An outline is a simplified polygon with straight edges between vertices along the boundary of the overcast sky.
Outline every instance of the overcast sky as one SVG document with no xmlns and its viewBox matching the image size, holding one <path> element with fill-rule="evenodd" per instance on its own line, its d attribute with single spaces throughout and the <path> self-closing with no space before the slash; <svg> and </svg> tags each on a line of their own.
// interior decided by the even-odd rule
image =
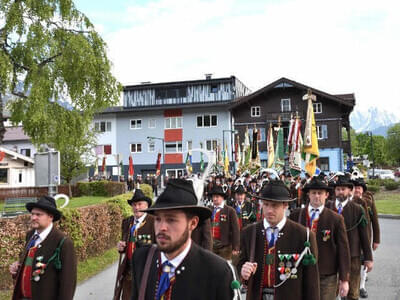
<svg viewBox="0 0 400 300">
<path fill-rule="evenodd" d="M 204 73 L 212 73 L 214 78 L 235 75 L 247 86 L 254 91 L 281 77 L 286 77 L 332 94 L 355 93 L 358 110 L 364 110 L 373 105 L 400 115 L 400 2 L 395 0 L 337 0 L 333 1 L 317 0 L 159 0 L 152 1 L 138 0 L 131 1 L 117 0 L 75 0 L 76 7 L 87 15 L 102 35 L 108 46 L 115 76 L 123 84 L 135 84 L 146 81 L 157 82 L 198 79 L 204 78 Z"/>
</svg>

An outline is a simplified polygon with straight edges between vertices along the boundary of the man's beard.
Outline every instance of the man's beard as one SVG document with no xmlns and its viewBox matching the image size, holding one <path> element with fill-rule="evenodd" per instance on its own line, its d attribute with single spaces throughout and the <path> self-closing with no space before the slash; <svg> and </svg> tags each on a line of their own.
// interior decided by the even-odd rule
<svg viewBox="0 0 400 300">
<path fill-rule="evenodd" d="M 189 238 L 189 230 L 187 227 L 180 239 L 175 242 L 165 246 L 161 246 L 157 241 L 157 243 L 159 250 L 164 252 L 168 254 L 174 252 L 180 248 L 186 243 Z"/>
<path fill-rule="evenodd" d="M 349 196 L 340 195 L 335 197 L 337 198 L 336 199 L 340 202 L 344 202 L 348 197 Z"/>
</svg>

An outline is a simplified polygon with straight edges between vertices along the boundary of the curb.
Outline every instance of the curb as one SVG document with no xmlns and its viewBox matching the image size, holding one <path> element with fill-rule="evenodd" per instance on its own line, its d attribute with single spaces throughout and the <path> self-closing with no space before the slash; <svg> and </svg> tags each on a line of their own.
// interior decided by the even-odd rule
<svg viewBox="0 0 400 300">
<path fill-rule="evenodd" d="M 400 219 L 400 215 L 396 215 L 384 214 L 378 214 L 379 219 L 380 218 L 387 219 Z"/>
</svg>

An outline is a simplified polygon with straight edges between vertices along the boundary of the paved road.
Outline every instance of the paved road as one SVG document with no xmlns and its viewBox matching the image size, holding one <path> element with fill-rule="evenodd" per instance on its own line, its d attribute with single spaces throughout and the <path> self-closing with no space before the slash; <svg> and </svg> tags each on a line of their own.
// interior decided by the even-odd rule
<svg viewBox="0 0 400 300">
<path fill-rule="evenodd" d="M 380 219 L 382 241 L 380 246 L 374 254 L 374 261 L 375 259 L 374 270 L 369 274 L 369 279 L 366 285 L 370 300 L 400 300 L 400 294 L 400 220 L 390 219 Z M 111 300 L 115 281 L 117 264 L 116 263 L 101 273 L 78 286 L 74 299 L 79 300 Z"/>
</svg>

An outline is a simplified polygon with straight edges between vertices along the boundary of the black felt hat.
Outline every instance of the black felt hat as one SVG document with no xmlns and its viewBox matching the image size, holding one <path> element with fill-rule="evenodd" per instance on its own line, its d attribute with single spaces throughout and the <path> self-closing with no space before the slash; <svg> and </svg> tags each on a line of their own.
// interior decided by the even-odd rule
<svg viewBox="0 0 400 300">
<path fill-rule="evenodd" d="M 142 190 L 140 189 L 136 189 L 133 196 L 130 200 L 127 200 L 128 204 L 131 205 L 132 205 L 132 203 L 140 201 L 145 201 L 147 202 L 149 207 L 152 205 L 152 201 L 149 197 L 145 196 Z"/>
<path fill-rule="evenodd" d="M 62 214 L 57 208 L 56 203 L 54 198 L 49 196 L 41 196 L 37 202 L 30 202 L 26 204 L 26 207 L 29 212 L 31 212 L 33 208 L 38 208 L 43 210 L 47 212 L 52 215 L 53 215 L 53 222 L 57 221 L 61 218 Z"/>
<path fill-rule="evenodd" d="M 226 194 L 222 187 L 223 186 L 220 186 L 214 185 L 212 189 L 209 193 L 211 195 L 220 195 L 225 198 L 226 196 Z"/>
<path fill-rule="evenodd" d="M 246 193 L 246 191 L 243 185 L 241 185 L 237 186 L 234 190 L 234 193 L 238 194 L 245 193 Z"/>
<path fill-rule="evenodd" d="M 312 189 L 319 190 L 325 190 L 329 192 L 333 189 L 327 184 L 318 176 L 314 176 L 309 183 L 304 186 L 303 191 L 306 192 L 307 192 Z"/>
<path fill-rule="evenodd" d="M 358 178 L 356 179 L 355 179 L 351 181 L 354 185 L 355 186 L 362 186 L 365 193 L 366 190 L 367 192 L 367 186 L 363 178 Z"/>
<path fill-rule="evenodd" d="M 349 187 L 347 188 L 353 189 L 354 186 L 352 182 L 348 176 L 344 175 L 345 176 L 338 176 L 338 180 L 335 182 L 333 186 L 335 187 L 342 186 Z"/>
<path fill-rule="evenodd" d="M 181 179 L 170 179 L 164 191 L 158 198 L 155 204 L 142 212 L 147 212 L 153 214 L 157 211 L 163 210 L 167 210 L 180 209 L 189 210 L 199 216 L 200 220 L 204 220 L 210 217 L 212 213 L 210 209 L 206 208 L 207 207 L 197 205 L 198 201 L 194 190 L 192 181 Z"/>
<path fill-rule="evenodd" d="M 279 202 L 289 202 L 295 200 L 295 199 L 290 198 L 290 194 L 289 190 L 284 183 L 280 180 L 272 180 L 263 186 L 263 187 L 260 193 L 260 195 L 253 194 L 252 196 L 259 199 L 263 200 Z"/>
</svg>

